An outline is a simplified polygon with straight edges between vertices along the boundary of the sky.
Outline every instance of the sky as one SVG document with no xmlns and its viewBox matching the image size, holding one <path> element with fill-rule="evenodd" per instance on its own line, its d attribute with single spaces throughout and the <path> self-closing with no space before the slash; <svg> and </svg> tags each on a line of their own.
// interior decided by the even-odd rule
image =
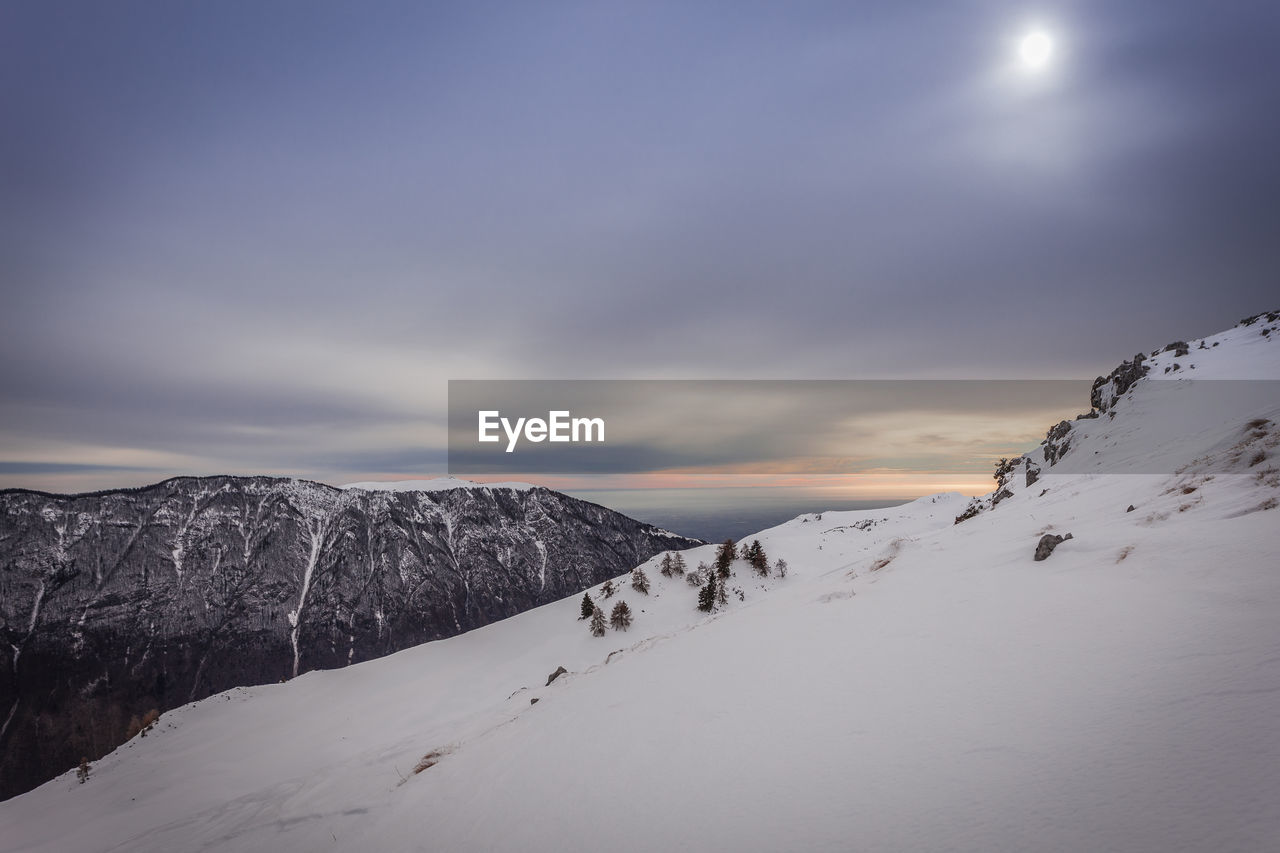
<svg viewBox="0 0 1280 853">
<path fill-rule="evenodd" d="M 0 22 L 0 486 L 72 491 L 151 483 L 177 474 L 270 473 L 342 482 L 442 474 L 449 379 L 1090 379 L 1140 351 L 1222 330 L 1247 315 L 1275 308 L 1280 257 L 1280 7 L 1273 2 L 1155 2 L 637 3 L 3 2 Z M 1053 38 L 1053 57 L 1039 70 L 1019 60 L 1019 39 L 1038 29 Z M 1039 413 L 1012 431 L 1033 447 L 1048 425 Z"/>
</svg>

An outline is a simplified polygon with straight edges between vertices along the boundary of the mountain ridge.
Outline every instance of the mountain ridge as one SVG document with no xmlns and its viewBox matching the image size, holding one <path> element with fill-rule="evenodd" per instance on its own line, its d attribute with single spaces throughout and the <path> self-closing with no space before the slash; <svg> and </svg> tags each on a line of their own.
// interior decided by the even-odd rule
<svg viewBox="0 0 1280 853">
<path fill-rule="evenodd" d="M 61 496 L 24 489 L 0 492 L 0 634 L 11 653 L 0 658 L 1 794 L 11 794 L 73 765 L 83 756 L 95 758 L 122 742 L 134 718 L 239 685 L 291 678 L 310 668 L 342 666 L 467 630 L 581 589 L 660 550 L 698 543 L 549 489 L 447 489 L 428 492 L 370 492 L 294 478 L 217 476 L 171 478 L 149 486 Z"/>
</svg>

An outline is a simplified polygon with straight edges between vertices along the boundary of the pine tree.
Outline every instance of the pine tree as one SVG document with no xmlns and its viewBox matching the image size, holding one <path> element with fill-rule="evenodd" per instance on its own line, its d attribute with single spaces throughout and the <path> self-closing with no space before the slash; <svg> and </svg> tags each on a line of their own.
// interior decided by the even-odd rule
<svg viewBox="0 0 1280 853">
<path fill-rule="evenodd" d="M 594 608 L 590 623 L 590 630 L 593 636 L 597 637 L 601 637 L 605 636 L 607 628 L 604 613 L 600 607 Z"/>
<path fill-rule="evenodd" d="M 626 631 L 630 626 L 632 622 L 632 614 L 631 610 L 625 601 L 619 601 L 613 608 L 611 616 L 611 625 L 616 630 Z"/>
<path fill-rule="evenodd" d="M 716 598 L 717 577 L 715 573 L 708 573 L 706 584 L 700 589 L 697 606 L 699 611 L 710 612 L 714 609 Z"/>
<path fill-rule="evenodd" d="M 603 598 L 607 599 L 612 597 L 616 591 L 611 580 L 607 580 L 603 585 L 600 592 Z"/>
<path fill-rule="evenodd" d="M 588 593 L 585 593 L 581 603 L 580 619 L 589 619 L 592 615 L 595 609 L 595 605 Z"/>
<path fill-rule="evenodd" d="M 774 563 L 774 570 L 780 578 L 786 578 L 788 570 L 788 565 L 784 559 L 780 558 Z"/>
<path fill-rule="evenodd" d="M 671 577 L 673 569 L 673 562 L 671 554 L 668 552 L 665 553 L 661 562 L 660 569 L 661 574 L 667 577 Z"/>
<path fill-rule="evenodd" d="M 716 585 L 716 595 L 715 600 L 717 605 L 722 606 L 727 605 L 727 582 L 721 579 Z"/>
<path fill-rule="evenodd" d="M 650 587 L 648 577 L 643 571 L 641 567 L 636 567 L 633 571 L 631 577 L 631 582 L 633 589 L 642 594 L 648 595 Z"/>
<path fill-rule="evenodd" d="M 715 560 L 715 565 L 717 573 L 721 579 L 727 579 L 730 575 L 732 562 L 737 558 L 735 544 L 732 539 L 727 539 L 719 548 Z"/>
<path fill-rule="evenodd" d="M 768 575 L 769 571 L 769 565 L 767 556 L 762 546 L 758 540 L 753 540 L 751 544 L 746 550 L 746 558 L 757 574 L 763 577 Z"/>
<path fill-rule="evenodd" d="M 674 575 L 682 576 L 686 573 L 687 565 L 682 555 L 678 551 L 673 558 L 673 560 L 671 569 Z"/>
</svg>

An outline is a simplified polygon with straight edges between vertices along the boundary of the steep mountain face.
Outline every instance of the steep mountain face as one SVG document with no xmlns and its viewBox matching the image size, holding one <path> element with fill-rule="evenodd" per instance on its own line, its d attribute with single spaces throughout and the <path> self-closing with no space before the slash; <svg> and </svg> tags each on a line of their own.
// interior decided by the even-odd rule
<svg viewBox="0 0 1280 853">
<path fill-rule="evenodd" d="M 463 487 L 418 491 L 344 490 L 313 482 L 259 477 L 179 478 L 141 489 L 62 497 L 17 489 L 0 493 L 0 633 L 6 649 L 0 667 L 0 797 L 13 796 L 75 765 L 83 756 L 94 760 L 124 741 L 132 720 L 231 688 L 286 680 L 308 670 L 340 667 L 462 632 L 573 594 L 663 551 L 701 544 L 548 489 Z"/>
</svg>

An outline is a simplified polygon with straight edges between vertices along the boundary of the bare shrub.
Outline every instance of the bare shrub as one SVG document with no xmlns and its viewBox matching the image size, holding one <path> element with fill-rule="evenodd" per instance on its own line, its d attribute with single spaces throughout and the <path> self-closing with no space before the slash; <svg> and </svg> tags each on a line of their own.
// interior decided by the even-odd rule
<svg viewBox="0 0 1280 853">
<path fill-rule="evenodd" d="M 433 750 L 422 757 L 420 761 L 415 765 L 412 772 L 416 775 L 422 772 L 438 763 L 445 753 L 441 750 Z"/>
</svg>

